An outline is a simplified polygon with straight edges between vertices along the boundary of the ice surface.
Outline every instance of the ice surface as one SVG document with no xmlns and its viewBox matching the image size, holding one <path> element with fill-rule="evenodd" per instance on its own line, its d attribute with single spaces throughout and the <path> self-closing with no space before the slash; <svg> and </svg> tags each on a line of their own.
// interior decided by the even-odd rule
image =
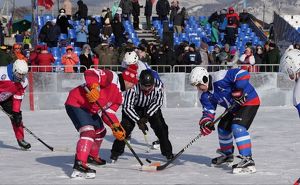
<svg viewBox="0 0 300 185">
<path fill-rule="evenodd" d="M 119 184 L 292 184 L 300 175 L 300 154 L 299 150 L 300 144 L 299 138 L 300 134 L 300 127 L 299 120 L 296 110 L 292 107 L 261 107 L 250 129 L 253 147 L 253 157 L 256 163 L 257 173 L 250 175 L 232 175 L 230 168 L 216 168 L 210 166 L 210 159 L 218 155 L 214 152 L 218 147 L 217 136 L 216 132 L 197 141 L 182 154 L 179 159 L 175 161 L 173 165 L 162 171 L 156 172 L 144 172 L 138 170 L 139 164 L 127 148 L 116 164 L 94 168 L 98 171 L 94 180 L 78 180 L 70 179 L 78 134 L 64 110 L 25 112 L 23 114 L 25 125 L 40 138 L 58 151 L 52 152 L 26 132 L 25 139 L 31 143 L 32 147 L 31 151 L 23 151 L 18 148 L 9 120 L 2 112 L 0 116 L 0 184 L 110 184 L 114 185 Z M 201 108 L 165 108 L 163 113 L 169 127 L 169 131 L 174 153 L 178 152 L 194 137 L 198 134 L 198 120 L 201 115 Z M 157 149 L 146 154 L 146 145 L 140 129 L 135 128 L 131 142 L 134 149 L 144 163 L 146 158 L 164 163 L 165 159 Z M 109 129 L 100 152 L 101 157 L 109 161 L 110 151 L 113 139 Z M 152 142 L 156 139 L 151 130 L 148 140 Z M 217 114 L 221 113 L 222 109 L 218 109 Z"/>
</svg>

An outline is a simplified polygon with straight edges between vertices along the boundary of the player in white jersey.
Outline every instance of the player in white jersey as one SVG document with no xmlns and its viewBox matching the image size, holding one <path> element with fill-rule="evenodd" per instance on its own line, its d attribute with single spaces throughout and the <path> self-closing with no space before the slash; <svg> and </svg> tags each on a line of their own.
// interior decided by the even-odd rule
<svg viewBox="0 0 300 185">
<path fill-rule="evenodd" d="M 293 102 L 295 107 L 297 108 L 299 116 L 300 118 L 300 79 L 299 81 L 300 75 L 300 50 L 289 47 L 285 52 L 281 59 L 280 63 L 281 67 L 281 71 L 288 74 L 288 75 L 291 80 L 295 81 L 295 84 L 293 92 Z"/>
</svg>

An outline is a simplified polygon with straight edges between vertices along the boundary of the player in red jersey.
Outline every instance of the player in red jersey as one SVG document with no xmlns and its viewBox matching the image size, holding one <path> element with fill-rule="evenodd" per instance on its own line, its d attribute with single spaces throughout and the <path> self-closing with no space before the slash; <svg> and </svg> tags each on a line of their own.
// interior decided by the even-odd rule
<svg viewBox="0 0 300 185">
<path fill-rule="evenodd" d="M 65 104 L 66 110 L 75 127 L 80 134 L 80 138 L 77 144 L 75 162 L 73 168 L 74 170 L 71 176 L 73 178 L 79 177 L 90 178 L 95 178 L 96 171 L 88 167 L 87 162 L 95 165 L 101 165 L 106 164 L 106 161 L 100 158 L 99 154 L 99 150 L 103 139 L 106 134 L 106 130 L 103 124 L 103 122 L 111 128 L 114 136 L 120 140 L 124 140 L 125 132 L 118 120 L 116 113 L 122 103 L 123 99 L 122 91 L 132 88 L 138 81 L 137 76 L 137 67 L 133 64 L 120 74 L 118 74 L 109 70 L 103 70 L 89 69 L 84 72 L 85 84 L 79 86 L 71 90 Z M 105 110 L 109 118 L 106 117 L 106 114 L 99 112 L 101 110 L 98 104 Z M 90 92 L 87 93 L 84 88 L 85 86 L 89 88 Z M 118 130 L 112 129 L 118 127 Z"/>
<path fill-rule="evenodd" d="M 28 80 L 27 80 L 26 76 L 28 72 L 28 67 L 27 62 L 23 60 L 18 59 L 13 63 L 6 66 L 0 67 L 0 104 L 1 108 L 10 118 L 17 141 L 19 145 L 22 149 L 28 149 L 32 146 L 24 140 L 24 130 L 23 126 L 21 106 L 22 100 L 24 96 L 25 90 L 28 84 Z"/>
</svg>

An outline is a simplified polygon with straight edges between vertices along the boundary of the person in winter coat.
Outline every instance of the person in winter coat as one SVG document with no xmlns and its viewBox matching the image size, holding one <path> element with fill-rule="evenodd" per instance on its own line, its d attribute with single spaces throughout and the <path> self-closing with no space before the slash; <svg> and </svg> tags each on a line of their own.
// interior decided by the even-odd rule
<svg viewBox="0 0 300 185">
<path fill-rule="evenodd" d="M 123 33 L 125 32 L 125 29 L 121 21 L 121 18 L 119 14 L 116 14 L 113 21 L 112 22 L 112 31 L 115 37 L 115 44 L 117 47 L 121 47 L 122 44 L 126 42 L 125 37 Z"/>
<path fill-rule="evenodd" d="M 140 8 L 139 1 L 137 0 L 132 0 L 132 6 L 133 10 L 132 8 L 133 12 L 132 10 L 133 20 L 133 26 L 135 30 L 139 30 L 139 24 Z"/>
<path fill-rule="evenodd" d="M 93 65 L 92 57 L 91 53 L 91 49 L 89 45 L 87 44 L 85 44 L 82 49 L 82 51 L 79 57 L 80 61 L 80 64 L 84 66 L 88 69 L 92 66 L 90 65 Z M 83 73 L 86 69 L 84 68 L 80 68 L 80 72 Z"/>
<path fill-rule="evenodd" d="M 254 57 L 255 59 L 255 63 L 258 64 L 262 64 L 264 63 L 263 58 L 264 60 L 264 53 L 263 49 L 261 45 L 257 45 L 255 49 Z M 263 67 L 258 67 L 257 65 L 258 71 L 258 72 L 262 70 L 260 69 Z M 262 71 L 262 72 L 266 72 L 264 71 L 266 70 Z"/>
<path fill-rule="evenodd" d="M 130 19 L 133 9 L 132 1 L 130 0 L 121 0 L 119 6 L 122 10 L 122 21 L 125 20 L 130 20 Z"/>
<path fill-rule="evenodd" d="M 219 43 L 219 35 L 218 24 L 215 20 L 212 24 L 211 35 L 211 44 L 214 45 Z"/>
<path fill-rule="evenodd" d="M 88 33 L 88 29 L 85 23 L 85 20 L 83 19 L 80 20 L 80 25 L 77 26 L 75 32 L 76 30 L 76 46 L 82 48 L 84 44 L 88 43 L 87 42 Z"/>
<path fill-rule="evenodd" d="M 86 4 L 82 2 L 84 1 L 80 0 L 77 2 L 78 8 L 78 10 L 75 14 L 75 18 L 76 16 L 78 21 L 79 20 L 82 18 L 86 20 L 88 15 L 88 8 Z"/>
<path fill-rule="evenodd" d="M 56 23 L 60 28 L 62 34 L 68 34 L 68 30 L 70 27 L 67 16 L 65 13 L 66 12 L 65 9 L 60 9 L 59 12 L 59 16 L 58 14 Z"/>
<path fill-rule="evenodd" d="M 279 64 L 280 62 L 280 52 L 275 43 L 274 42 L 270 42 L 269 45 L 269 50 L 270 51 L 266 52 L 265 59 L 266 64 Z M 267 72 L 278 72 L 278 67 L 274 67 L 271 66 L 267 67 Z"/>
<path fill-rule="evenodd" d="M 62 57 L 62 64 L 66 65 L 65 66 L 65 72 L 68 73 L 73 73 L 74 71 L 73 66 L 74 68 L 74 65 L 78 64 L 79 60 L 79 58 L 76 53 L 73 52 L 73 47 L 70 45 L 66 47 L 66 52 Z"/>
<path fill-rule="evenodd" d="M 99 37 L 100 33 L 100 27 L 98 23 L 95 18 L 93 18 L 91 19 L 91 23 L 88 27 L 89 43 L 89 44 L 92 49 L 96 47 L 96 46 L 100 44 L 100 35 Z"/>
<path fill-rule="evenodd" d="M 147 25 L 146 29 L 150 30 L 151 28 L 151 23 L 152 9 L 153 5 L 152 0 L 146 0 L 145 8 L 144 13 L 144 14 L 146 17 L 146 25 Z"/>
<path fill-rule="evenodd" d="M 64 8 L 66 12 L 65 13 L 67 16 L 68 20 L 70 20 L 72 16 L 72 2 L 69 0 L 64 0 L 63 5 L 63 10 Z"/>
<path fill-rule="evenodd" d="M 51 66 L 55 61 L 55 60 L 52 54 L 48 52 L 47 47 L 48 46 L 44 46 L 42 47 L 41 48 L 41 52 L 42 53 L 38 54 L 36 61 L 36 64 L 41 67 L 38 67 L 38 72 L 52 72 L 52 68 Z"/>
<path fill-rule="evenodd" d="M 99 57 L 99 65 L 119 65 L 120 63 L 118 61 L 118 55 L 116 50 L 111 46 L 106 42 L 108 41 L 104 41 L 95 48 L 94 47 L 94 51 Z"/>
<path fill-rule="evenodd" d="M 235 11 L 233 7 L 230 7 L 226 16 L 227 21 L 228 21 L 226 29 L 226 39 L 225 37 L 226 43 L 227 43 L 232 46 L 233 45 L 235 44 L 236 37 L 237 29 L 239 25 L 239 16 Z"/>
<path fill-rule="evenodd" d="M 247 64 L 242 66 L 241 65 L 241 69 L 243 69 L 249 72 L 256 72 L 255 65 L 254 67 L 255 63 L 255 57 L 254 57 L 252 49 L 249 47 L 245 50 L 244 54 L 241 55 L 240 59 L 239 59 L 241 64 Z"/>
<path fill-rule="evenodd" d="M 14 61 L 18 59 L 20 60 L 24 60 L 24 61 L 28 62 L 28 58 L 25 57 L 22 52 L 22 46 L 19 44 L 15 43 L 13 46 L 13 48 L 11 52 L 10 53 L 11 58 L 12 56 L 12 61 Z"/>
<path fill-rule="evenodd" d="M 168 20 L 168 19 L 167 15 L 168 17 L 170 10 L 170 5 L 168 1 L 169 0 L 158 0 L 156 6 L 156 10 L 157 14 L 159 17 L 159 18 L 161 21 Z"/>
<path fill-rule="evenodd" d="M 29 61 L 29 62 L 31 66 L 35 66 L 38 65 L 37 60 L 38 55 L 40 54 L 42 49 L 45 46 L 40 45 L 36 45 L 33 51 L 30 52 Z M 33 72 L 37 72 L 38 70 L 38 68 L 36 67 L 31 67 L 31 71 Z"/>
<path fill-rule="evenodd" d="M 172 22 L 173 20 L 174 29 L 176 33 L 182 33 L 184 26 L 184 18 L 185 14 L 184 10 L 185 8 L 183 7 L 180 13 L 176 13 L 174 16 Z M 170 19 L 171 21 L 171 18 Z"/>
</svg>

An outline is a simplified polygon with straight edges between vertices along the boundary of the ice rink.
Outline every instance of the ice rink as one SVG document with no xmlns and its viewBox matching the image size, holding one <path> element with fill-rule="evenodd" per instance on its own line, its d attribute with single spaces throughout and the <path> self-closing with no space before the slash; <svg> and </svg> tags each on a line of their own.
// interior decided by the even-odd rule
<svg viewBox="0 0 300 185">
<path fill-rule="evenodd" d="M 94 167 L 97 171 L 96 178 L 88 180 L 78 180 L 70 179 L 78 134 L 64 110 L 23 112 L 24 125 L 48 144 L 54 147 L 56 151 L 52 152 L 26 132 L 25 139 L 33 145 L 30 151 L 24 151 L 20 150 L 15 139 L 9 120 L 5 114 L 0 113 L 0 184 L 110 184 L 114 185 L 121 184 L 291 184 L 300 177 L 300 127 L 298 115 L 294 107 L 261 107 L 250 129 L 253 147 L 253 158 L 256 163 L 257 173 L 249 175 L 232 175 L 230 168 L 216 168 L 210 166 L 210 159 L 219 155 L 215 153 L 218 146 L 217 133 L 215 132 L 208 136 L 199 139 L 189 148 L 171 165 L 163 171 L 155 172 L 139 171 L 139 164 L 127 148 L 116 164 L 111 164 L 101 167 Z M 199 131 L 198 121 L 201 115 L 201 108 L 165 108 L 163 113 L 169 128 L 170 137 L 173 147 L 173 152 L 176 153 L 184 147 Z M 135 127 L 131 142 L 134 149 L 144 163 L 149 164 L 145 161 L 146 157 L 153 161 L 160 161 L 165 164 L 165 158 L 161 155 L 159 150 L 151 150 L 149 154 L 145 152 L 147 148 L 141 131 Z M 110 151 L 113 139 L 109 128 L 100 152 L 101 157 L 109 161 Z M 148 134 L 148 140 L 152 142 L 156 139 L 152 131 Z M 218 109 L 217 116 L 224 110 Z M 238 155 L 237 150 L 234 155 Z"/>
</svg>

